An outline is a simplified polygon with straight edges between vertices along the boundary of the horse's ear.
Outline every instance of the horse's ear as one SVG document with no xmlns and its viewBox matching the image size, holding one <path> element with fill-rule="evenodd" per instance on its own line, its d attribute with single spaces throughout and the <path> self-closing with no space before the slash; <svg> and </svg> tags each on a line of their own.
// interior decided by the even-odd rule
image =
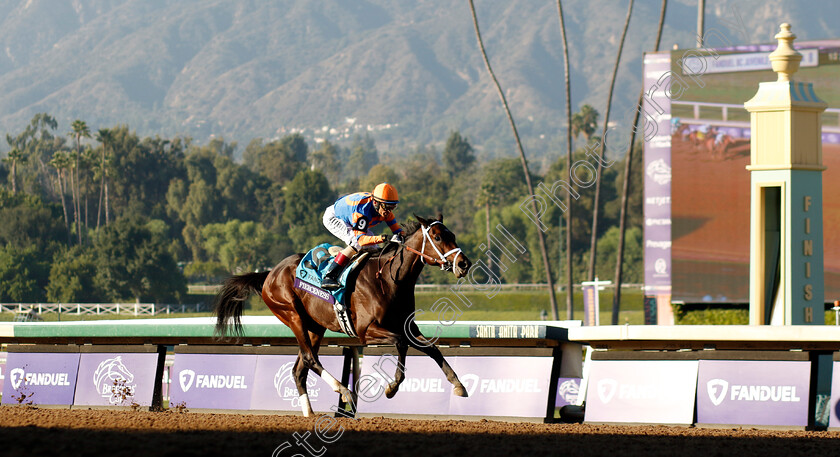
<svg viewBox="0 0 840 457">
<path fill-rule="evenodd" d="M 429 222 L 425 219 L 415 214 L 413 214 L 416 219 L 424 226 L 428 226 Z"/>
<path fill-rule="evenodd" d="M 443 223 L 443 217 L 442 212 L 438 212 L 438 221 L 442 223 Z"/>
</svg>

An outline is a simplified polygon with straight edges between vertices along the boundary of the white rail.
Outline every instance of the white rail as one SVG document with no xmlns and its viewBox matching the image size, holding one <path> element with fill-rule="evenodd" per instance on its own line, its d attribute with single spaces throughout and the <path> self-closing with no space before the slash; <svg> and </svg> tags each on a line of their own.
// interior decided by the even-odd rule
<svg viewBox="0 0 840 457">
<path fill-rule="evenodd" d="M 38 314 L 51 313 L 81 315 L 132 315 L 136 316 L 192 312 L 208 311 L 207 307 L 200 304 L 196 305 L 157 305 L 152 303 L 25 303 L 0 303 L 0 312 L 26 313 L 33 312 Z"/>
</svg>

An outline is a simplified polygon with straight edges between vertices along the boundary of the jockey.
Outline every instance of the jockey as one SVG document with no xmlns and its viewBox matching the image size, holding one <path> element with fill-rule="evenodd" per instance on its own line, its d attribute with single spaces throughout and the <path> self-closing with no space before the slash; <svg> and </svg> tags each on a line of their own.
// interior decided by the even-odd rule
<svg viewBox="0 0 840 457">
<path fill-rule="evenodd" d="M 334 290 L 340 287 L 337 280 L 343 269 L 354 255 L 360 250 L 371 250 L 376 249 L 377 245 L 386 241 L 387 237 L 383 235 L 374 235 L 370 229 L 382 222 L 386 223 L 394 234 L 391 241 L 403 242 L 402 230 L 392 212 L 399 202 L 397 191 L 393 186 L 387 183 L 381 183 L 375 187 L 372 193 L 366 192 L 360 192 L 344 196 L 326 209 L 323 218 L 324 225 L 331 233 L 343 241 L 347 246 L 335 258 L 331 260 L 325 271 L 321 286 L 328 290 Z"/>
</svg>

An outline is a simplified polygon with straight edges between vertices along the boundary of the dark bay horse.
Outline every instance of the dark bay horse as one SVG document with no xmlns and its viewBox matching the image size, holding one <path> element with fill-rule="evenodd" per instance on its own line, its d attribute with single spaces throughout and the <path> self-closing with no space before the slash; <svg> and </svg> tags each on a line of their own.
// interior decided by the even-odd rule
<svg viewBox="0 0 840 457">
<path fill-rule="evenodd" d="M 438 265 L 460 278 L 467 274 L 472 262 L 459 249 L 455 237 L 442 222 L 443 217 L 439 215 L 438 219 L 427 220 L 417 216 L 418 223 L 409 221 L 404 227 L 405 241 L 402 245 L 392 244 L 377 256 L 370 257 L 359 270 L 352 293 L 345 299 L 355 331 L 362 344 L 387 344 L 396 346 L 399 361 L 394 378 L 386 388 L 386 395 L 389 399 L 397 392 L 404 377 L 404 367 L 408 346 L 414 347 L 432 358 L 440 367 L 453 387 L 453 395 L 467 397 L 466 390 L 439 350 L 421 334 L 413 318 L 415 307 L 414 291 L 416 282 L 425 263 Z M 286 258 L 269 272 L 243 274 L 229 278 L 215 300 L 216 334 L 224 337 L 231 322 L 234 334 L 242 335 L 241 317 L 244 301 L 252 291 L 260 291 L 263 300 L 275 316 L 293 331 L 300 349 L 293 373 L 300 396 L 300 404 L 305 417 L 313 414 L 306 388 L 306 378 L 310 369 L 322 377 L 347 402 L 355 405 L 355 395 L 322 367 L 318 357 L 319 346 L 326 329 L 336 332 L 342 331 L 331 304 L 294 287 L 295 269 L 303 257 L 301 253 Z"/>
</svg>

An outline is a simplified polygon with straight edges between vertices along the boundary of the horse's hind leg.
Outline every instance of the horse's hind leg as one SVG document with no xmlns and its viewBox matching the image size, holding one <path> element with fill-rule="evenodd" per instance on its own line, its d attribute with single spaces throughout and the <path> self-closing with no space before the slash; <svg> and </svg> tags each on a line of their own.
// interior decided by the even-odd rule
<svg viewBox="0 0 840 457">
<path fill-rule="evenodd" d="M 430 341 L 425 338 L 420 332 L 416 324 L 412 322 L 408 330 L 412 334 L 407 337 L 409 344 L 413 347 L 421 351 L 433 359 L 438 365 L 446 376 L 447 380 L 453 385 L 453 394 L 457 396 L 464 397 L 468 396 L 467 392 L 463 385 L 458 378 L 457 375 L 442 355 L 439 349 Z"/>
</svg>

